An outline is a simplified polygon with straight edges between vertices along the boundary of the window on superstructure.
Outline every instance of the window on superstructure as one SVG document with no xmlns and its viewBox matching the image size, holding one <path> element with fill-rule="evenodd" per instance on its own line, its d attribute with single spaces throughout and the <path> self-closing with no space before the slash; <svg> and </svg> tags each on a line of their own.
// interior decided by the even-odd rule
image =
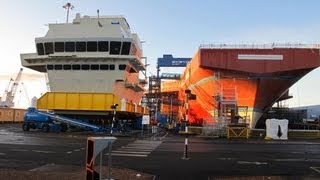
<svg viewBox="0 0 320 180">
<path fill-rule="evenodd" d="M 47 70 L 53 70 L 53 65 L 47 65 Z"/>
<path fill-rule="evenodd" d="M 100 65 L 100 70 L 109 70 L 109 65 Z"/>
<path fill-rule="evenodd" d="M 87 44 L 87 52 L 96 52 L 97 50 L 97 42 L 95 41 L 88 41 Z"/>
<path fill-rule="evenodd" d="M 110 71 L 111 70 L 115 70 L 115 66 L 116 65 L 112 64 L 110 65 L 109 66 Z"/>
<path fill-rule="evenodd" d="M 99 41 L 98 44 L 98 51 L 103 52 L 107 52 L 109 50 L 109 46 L 108 41 Z"/>
<path fill-rule="evenodd" d="M 65 50 L 65 43 L 63 42 L 55 42 L 54 44 L 55 52 L 64 52 Z"/>
<path fill-rule="evenodd" d="M 45 54 L 48 55 L 49 54 L 53 54 L 53 43 L 51 42 L 47 42 L 45 43 L 44 44 L 45 50 Z"/>
<path fill-rule="evenodd" d="M 37 43 L 36 46 L 38 54 L 39 55 L 44 55 L 44 50 L 43 43 Z"/>
<path fill-rule="evenodd" d="M 110 44 L 110 54 L 115 55 L 119 55 L 120 53 L 121 46 L 121 42 L 115 41 L 111 41 Z"/>
<path fill-rule="evenodd" d="M 91 66 L 91 70 L 99 70 L 99 65 L 95 64 L 92 64 Z"/>
<path fill-rule="evenodd" d="M 125 70 L 126 69 L 126 65 L 125 64 L 121 64 L 118 66 L 119 70 Z"/>
<path fill-rule="evenodd" d="M 86 64 L 82 64 L 84 65 L 81 65 L 81 69 L 84 70 L 89 70 L 90 69 L 90 65 Z"/>
<path fill-rule="evenodd" d="M 62 65 L 54 65 L 54 69 L 57 70 L 62 70 Z"/>
<path fill-rule="evenodd" d="M 66 42 L 65 45 L 65 52 L 75 52 L 75 42 Z"/>
<path fill-rule="evenodd" d="M 63 69 L 66 70 L 71 70 L 71 65 L 63 65 Z"/>
<path fill-rule="evenodd" d="M 72 64 L 72 69 L 75 70 L 80 70 L 80 65 L 78 64 L 74 64 L 73 66 Z"/>
<path fill-rule="evenodd" d="M 122 44 L 121 55 L 129 55 L 130 52 L 131 42 L 123 42 Z"/>
<path fill-rule="evenodd" d="M 76 42 L 76 52 L 85 52 L 86 50 L 86 42 Z"/>
</svg>

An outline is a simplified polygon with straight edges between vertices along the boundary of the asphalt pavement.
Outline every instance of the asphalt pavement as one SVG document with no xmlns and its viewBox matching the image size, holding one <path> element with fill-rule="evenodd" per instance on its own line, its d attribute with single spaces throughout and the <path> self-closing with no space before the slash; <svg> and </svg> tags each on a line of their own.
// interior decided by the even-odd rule
<svg viewBox="0 0 320 180">
<path fill-rule="evenodd" d="M 221 139 L 211 139 L 203 137 L 194 136 L 188 137 L 188 160 L 184 159 L 185 139 L 183 136 L 162 133 L 161 136 L 142 136 L 137 133 L 132 136 L 118 136 L 113 146 L 112 153 L 112 163 L 114 167 L 121 167 L 128 168 L 155 175 L 156 180 L 181 179 L 227 179 L 241 177 L 246 179 L 251 178 L 261 179 L 266 177 L 269 179 L 303 179 L 307 178 L 312 179 L 320 179 L 320 140 L 315 140 L 293 139 L 285 141 L 268 141 L 261 139 L 239 139 L 235 140 Z M 0 124 L 0 169 L 31 170 L 51 164 L 84 167 L 86 154 L 86 139 L 90 136 L 107 136 L 104 134 L 96 134 L 88 132 L 44 133 L 39 131 L 23 132 L 19 124 Z M 108 152 L 104 151 L 104 164 L 107 164 Z"/>
</svg>

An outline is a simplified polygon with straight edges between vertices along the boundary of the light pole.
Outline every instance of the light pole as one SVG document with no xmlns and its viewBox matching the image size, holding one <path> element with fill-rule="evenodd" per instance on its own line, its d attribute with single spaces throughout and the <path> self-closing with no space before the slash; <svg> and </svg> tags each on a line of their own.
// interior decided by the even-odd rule
<svg viewBox="0 0 320 180">
<path fill-rule="evenodd" d="M 172 93 L 170 96 L 170 122 L 168 123 L 172 123 L 173 122 L 172 118 L 173 119 L 172 104 Z"/>
<path fill-rule="evenodd" d="M 67 9 L 67 18 L 66 23 L 68 23 L 69 13 L 70 8 L 71 10 L 75 7 L 70 3 L 66 3 L 63 7 L 63 8 Z"/>
<path fill-rule="evenodd" d="M 119 104 L 115 104 L 111 106 L 111 109 L 113 109 L 113 117 L 111 125 L 111 130 L 110 133 L 112 137 L 113 131 L 113 129 L 116 115 L 116 108 L 118 105 Z"/>
<path fill-rule="evenodd" d="M 188 104 L 189 96 L 191 92 L 191 90 L 187 89 L 185 91 L 186 96 L 186 100 L 185 107 L 186 108 L 185 119 L 186 124 L 185 127 L 185 142 L 184 155 L 182 159 L 187 160 L 189 159 L 188 154 Z"/>
</svg>

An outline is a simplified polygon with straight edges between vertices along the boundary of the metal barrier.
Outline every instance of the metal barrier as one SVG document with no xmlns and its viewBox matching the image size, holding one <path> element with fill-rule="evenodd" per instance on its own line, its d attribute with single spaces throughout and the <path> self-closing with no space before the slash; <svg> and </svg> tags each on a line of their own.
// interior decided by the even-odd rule
<svg viewBox="0 0 320 180">
<path fill-rule="evenodd" d="M 225 137 L 226 135 L 226 130 L 227 122 L 225 117 L 206 117 L 208 118 L 204 118 L 203 123 L 202 134 L 205 135 L 210 136 Z"/>
<path fill-rule="evenodd" d="M 218 43 L 216 44 L 201 44 L 199 47 L 199 49 L 264 49 L 283 48 L 307 48 L 305 49 L 314 48 L 318 49 L 320 48 L 320 44 L 310 44 L 292 43 L 277 43 L 259 44 L 232 44 Z"/>
<path fill-rule="evenodd" d="M 86 180 L 93 180 L 102 179 L 102 162 L 103 150 L 109 147 L 108 152 L 108 169 L 109 167 L 108 179 L 111 179 L 112 174 L 111 171 L 111 165 L 112 167 L 111 161 L 112 143 L 117 139 L 114 137 L 88 137 L 87 142 L 86 164 Z M 96 157 L 100 154 L 100 169 L 99 173 L 94 169 L 95 161 Z"/>
</svg>

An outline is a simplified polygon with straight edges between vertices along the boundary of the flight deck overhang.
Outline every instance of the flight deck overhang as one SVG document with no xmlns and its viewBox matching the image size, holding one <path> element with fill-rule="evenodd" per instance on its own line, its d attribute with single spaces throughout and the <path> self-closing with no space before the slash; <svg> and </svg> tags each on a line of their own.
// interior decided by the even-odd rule
<svg viewBox="0 0 320 180">
<path fill-rule="evenodd" d="M 320 66 L 320 54 L 319 49 L 315 48 L 282 48 L 248 49 L 231 49 L 207 48 L 203 48 L 198 51 L 197 55 L 200 56 L 199 65 L 200 67 L 210 69 L 217 69 L 241 72 L 255 74 L 273 74 L 281 72 L 288 72 L 297 70 L 312 69 L 316 68 Z"/>
<path fill-rule="evenodd" d="M 128 55 L 112 55 L 106 56 L 101 53 L 88 53 L 82 54 L 80 53 L 75 55 L 74 53 L 59 53 L 47 55 L 42 55 L 40 56 L 35 53 L 30 53 L 26 54 L 21 54 L 21 58 L 22 66 L 27 67 L 40 72 L 46 72 L 46 65 L 49 64 L 67 64 L 78 63 L 82 64 L 84 63 L 88 64 L 93 63 L 101 63 L 113 61 L 111 62 L 123 61 L 121 62 L 127 61 L 130 63 L 131 67 L 135 69 L 137 72 L 143 70 L 145 70 L 145 66 L 136 56 Z"/>
</svg>

